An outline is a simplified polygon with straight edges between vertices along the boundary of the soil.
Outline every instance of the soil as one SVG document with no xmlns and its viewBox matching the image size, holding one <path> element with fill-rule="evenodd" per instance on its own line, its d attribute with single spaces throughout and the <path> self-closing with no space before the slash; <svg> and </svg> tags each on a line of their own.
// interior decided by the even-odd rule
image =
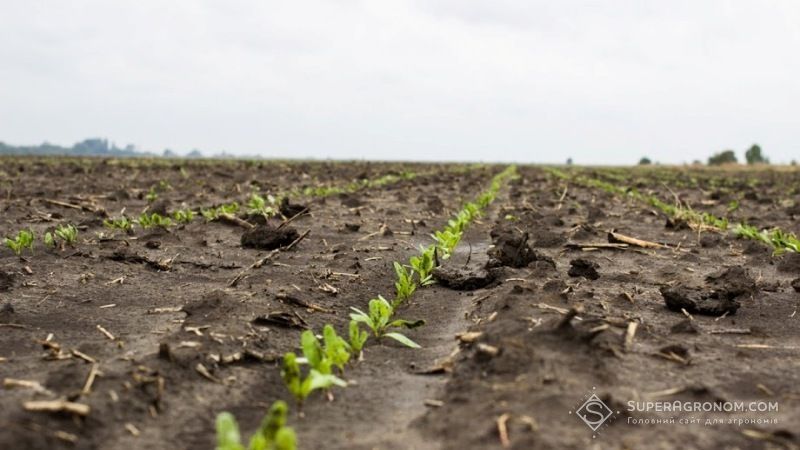
<svg viewBox="0 0 800 450">
<path fill-rule="evenodd" d="M 0 235 L 30 227 L 37 236 L 63 222 L 79 226 L 78 244 L 54 250 L 40 244 L 21 258 L 0 249 L 0 368 L 3 378 L 39 382 L 43 389 L 9 388 L 0 395 L 0 448 L 50 449 L 161 448 L 214 448 L 214 416 L 230 410 L 248 436 L 274 399 L 289 401 L 301 448 L 349 449 L 624 448 L 797 448 L 800 444 L 800 326 L 793 260 L 753 250 L 748 242 L 720 236 L 708 240 L 689 228 L 664 228 L 664 217 L 639 204 L 596 190 L 565 184 L 535 167 L 519 167 L 520 177 L 504 188 L 486 214 L 469 228 L 453 255 L 436 271 L 442 282 L 419 289 L 397 314 L 404 319 L 424 319 L 428 325 L 403 332 L 423 347 L 410 350 L 388 340 L 368 342 L 363 358 L 344 373 L 351 386 L 333 391 L 333 402 L 317 392 L 307 402 L 300 417 L 279 376 L 280 355 L 297 349 L 300 332 L 330 323 L 343 333 L 351 305 L 363 309 L 371 298 L 393 293 L 393 261 L 407 261 L 464 203 L 478 195 L 501 168 L 413 164 L 34 159 L 12 158 L 0 160 Z M 252 190 L 269 193 L 321 186 L 344 186 L 359 178 L 374 178 L 407 170 L 420 174 L 417 178 L 339 196 L 291 199 L 284 216 L 298 216 L 277 232 L 294 228 L 296 234 L 264 249 L 243 247 L 245 228 L 234 223 L 196 221 L 165 230 L 140 230 L 130 234 L 103 229 L 102 220 L 123 210 L 134 216 L 149 207 L 146 194 L 163 180 L 168 186 L 157 195 L 167 211 L 246 200 Z M 778 412 L 630 412 L 629 403 L 658 400 L 689 402 L 778 402 Z M 743 200 L 736 214 L 761 215 L 784 178 L 757 174 L 754 200 Z M 91 407 L 86 417 L 24 410 L 23 401 L 63 398 Z M 583 401 L 594 393 L 614 412 L 594 433 L 576 415 Z M 738 305 L 704 314 L 697 308 L 669 308 L 661 292 L 682 291 L 699 306 L 708 301 Z M 667 243 L 667 249 L 602 247 L 609 229 L 647 241 Z M 483 278 L 490 282 L 450 287 L 444 281 Z M 275 237 L 280 220 L 253 228 Z M 94 366 L 100 371 L 87 391 L 86 381 Z M 776 223 L 791 223 L 784 207 Z"/>
</svg>

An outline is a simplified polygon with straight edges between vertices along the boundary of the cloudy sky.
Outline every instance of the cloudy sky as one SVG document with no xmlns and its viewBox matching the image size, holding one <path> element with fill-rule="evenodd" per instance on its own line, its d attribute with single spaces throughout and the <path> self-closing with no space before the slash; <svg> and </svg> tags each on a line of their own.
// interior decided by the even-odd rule
<svg viewBox="0 0 800 450">
<path fill-rule="evenodd" d="M 145 150 L 175 149 L 285 157 L 562 162 L 571 156 L 577 163 L 633 163 L 645 155 L 668 164 L 704 158 L 714 151 L 732 147 L 740 153 L 756 141 L 775 162 L 800 157 L 800 1 L 554 1 L 510 0 L 250 1 L 104 0 L 90 1 L 0 0 L 0 141 L 13 144 L 55 143 L 68 145 L 87 137 L 105 137 L 121 145 L 132 143 Z"/>
</svg>

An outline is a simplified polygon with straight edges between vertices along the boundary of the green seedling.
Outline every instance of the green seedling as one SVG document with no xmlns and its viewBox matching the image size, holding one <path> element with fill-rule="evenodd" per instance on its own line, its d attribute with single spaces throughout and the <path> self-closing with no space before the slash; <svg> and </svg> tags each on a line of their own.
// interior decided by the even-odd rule
<svg viewBox="0 0 800 450">
<path fill-rule="evenodd" d="M 738 210 L 740 206 L 740 202 L 737 200 L 732 200 L 728 203 L 727 207 L 727 211 L 730 213 L 734 212 Z"/>
<path fill-rule="evenodd" d="M 181 209 L 173 212 L 172 217 L 177 223 L 181 223 L 186 224 L 192 222 L 195 216 L 196 215 L 194 211 L 187 209 Z"/>
<path fill-rule="evenodd" d="M 108 219 L 104 220 L 103 225 L 108 228 L 113 229 L 119 229 L 128 232 L 132 231 L 133 227 L 133 222 L 125 216 L 115 219 Z"/>
<path fill-rule="evenodd" d="M 367 325 L 376 338 L 388 337 L 406 346 L 413 348 L 420 348 L 420 346 L 403 334 L 395 332 L 387 331 L 392 328 L 415 328 L 424 324 L 424 320 L 410 321 L 401 319 L 391 320 L 395 310 L 390 303 L 383 296 L 378 296 L 378 298 L 370 300 L 368 307 L 369 312 L 368 314 L 354 307 L 350 307 L 354 312 L 350 314 L 351 320 Z"/>
<path fill-rule="evenodd" d="M 311 368 L 306 376 L 303 377 L 297 357 L 294 352 L 287 352 L 283 358 L 283 365 L 281 373 L 282 378 L 288 389 L 295 398 L 300 408 L 306 399 L 314 390 L 321 389 L 328 389 L 334 386 L 346 387 L 348 383 L 332 374 L 322 374 L 318 370 Z"/>
<path fill-rule="evenodd" d="M 332 325 L 326 324 L 323 328 L 324 353 L 327 359 L 343 373 L 344 371 L 344 366 L 349 362 L 351 355 L 350 346 L 346 340 L 338 336 Z"/>
<path fill-rule="evenodd" d="M 210 222 L 218 219 L 220 215 L 225 214 L 232 215 L 236 214 L 239 210 L 239 204 L 235 202 L 230 203 L 218 206 L 218 207 L 206 209 L 201 209 L 201 213 L 206 220 Z"/>
<path fill-rule="evenodd" d="M 436 242 L 436 246 L 440 251 L 442 260 L 448 259 L 460 241 L 461 237 L 461 232 L 455 232 L 449 229 L 445 229 L 444 231 L 436 231 L 432 236 Z"/>
<path fill-rule="evenodd" d="M 34 236 L 31 230 L 20 230 L 15 238 L 13 239 L 7 237 L 4 241 L 5 245 L 13 251 L 15 255 L 20 256 L 23 250 L 27 248 L 32 251 L 33 248 Z"/>
<path fill-rule="evenodd" d="M 52 233 L 50 232 L 46 232 L 43 239 L 45 245 L 48 247 L 54 248 L 56 244 Z"/>
<path fill-rule="evenodd" d="M 413 278 L 414 273 L 413 269 L 408 269 L 399 263 L 394 261 L 394 267 L 397 279 L 395 283 L 396 295 L 392 307 L 395 309 L 404 301 L 411 297 L 411 296 L 415 291 L 417 286 Z"/>
<path fill-rule="evenodd" d="M 367 340 L 369 335 L 367 332 L 360 329 L 359 322 L 352 319 L 349 323 L 349 344 L 352 351 L 360 356 L 362 351 L 363 347 Z"/>
<path fill-rule="evenodd" d="M 318 339 L 311 330 L 306 330 L 301 335 L 301 347 L 305 360 L 313 370 L 315 370 L 324 375 L 331 374 L 332 370 L 333 361 L 329 359 Z"/>
<path fill-rule="evenodd" d="M 435 267 L 435 258 L 436 247 L 432 245 L 426 248 L 420 247 L 420 256 L 414 256 L 410 258 L 409 262 L 413 270 L 417 273 L 419 280 L 419 284 L 422 286 L 426 286 L 434 283 L 432 272 Z"/>
<path fill-rule="evenodd" d="M 77 239 L 78 232 L 76 226 L 69 224 L 71 225 L 59 225 L 54 231 L 55 236 L 59 238 L 69 245 L 73 245 L 76 243 Z"/>
<path fill-rule="evenodd" d="M 288 407 L 284 401 L 275 401 L 262 421 L 261 426 L 251 438 L 247 447 L 242 444 L 239 427 L 233 415 L 227 412 L 220 413 L 217 417 L 216 422 L 217 445 L 216 450 L 296 450 L 297 446 L 296 434 L 292 428 L 286 426 L 286 420 L 288 413 Z"/>
<path fill-rule="evenodd" d="M 146 214 L 148 213 L 142 213 L 137 221 L 140 226 L 145 229 L 156 227 L 168 228 L 172 225 L 172 221 L 170 218 L 161 216 L 160 214 L 156 213 Z"/>
<path fill-rule="evenodd" d="M 152 203 L 156 201 L 158 198 L 158 194 L 155 189 L 155 187 L 151 187 L 145 197 L 148 203 Z"/>
<path fill-rule="evenodd" d="M 275 207 L 276 202 L 273 196 L 269 195 L 265 198 L 256 193 L 252 193 L 248 202 L 248 213 L 253 214 L 259 214 L 267 217 L 271 217 L 277 214 L 278 210 Z"/>
</svg>

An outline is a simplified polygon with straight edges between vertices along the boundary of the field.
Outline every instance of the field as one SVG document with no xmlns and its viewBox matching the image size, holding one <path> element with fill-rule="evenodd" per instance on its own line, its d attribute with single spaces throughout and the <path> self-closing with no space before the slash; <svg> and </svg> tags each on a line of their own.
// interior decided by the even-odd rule
<svg viewBox="0 0 800 450">
<path fill-rule="evenodd" d="M 800 448 L 800 248 L 800 172 L 791 169 L 597 168 L 437 164 L 0 158 L 0 236 L 9 238 L 0 255 L 0 448 L 30 449 L 215 448 L 217 416 L 226 411 L 237 420 L 244 446 L 220 445 L 223 450 L 244 448 L 276 400 L 288 406 L 285 425 L 259 435 L 265 448 L 290 448 L 293 433 L 300 449 Z M 687 405 L 770 404 L 770 410 L 666 411 L 638 407 L 665 403 Z M 593 393 L 610 411 L 594 431 L 577 416 L 593 418 L 582 406 Z M 286 363 L 288 351 L 301 356 L 299 367 Z M 219 421 L 230 439 L 230 423 Z M 360 352 L 356 342 L 368 336 Z"/>
</svg>

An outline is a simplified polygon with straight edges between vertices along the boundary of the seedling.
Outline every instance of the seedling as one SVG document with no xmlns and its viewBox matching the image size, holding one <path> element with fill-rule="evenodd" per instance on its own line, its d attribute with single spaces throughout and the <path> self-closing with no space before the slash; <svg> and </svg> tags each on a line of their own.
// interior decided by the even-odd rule
<svg viewBox="0 0 800 450">
<path fill-rule="evenodd" d="M 315 370 L 322 374 L 331 374 L 332 370 L 331 369 L 333 364 L 332 360 L 328 358 L 315 334 L 310 330 L 306 330 L 301 335 L 301 346 L 305 360 L 313 370 Z"/>
<path fill-rule="evenodd" d="M 27 248 L 32 251 L 33 247 L 34 236 L 31 230 L 20 230 L 15 238 L 13 239 L 7 237 L 4 241 L 5 245 L 11 249 L 15 254 L 15 255 L 20 256 L 23 250 Z"/>
<path fill-rule="evenodd" d="M 432 245 L 426 248 L 420 247 L 420 255 L 411 257 L 409 261 L 410 265 L 417 274 L 419 279 L 419 284 L 422 286 L 426 286 L 434 283 L 433 279 L 432 272 L 435 267 L 435 258 L 436 247 Z"/>
<path fill-rule="evenodd" d="M 145 229 L 156 227 L 168 228 L 172 225 L 172 221 L 170 218 L 164 217 L 157 213 L 153 213 L 149 214 L 145 213 L 142 213 L 137 221 L 140 226 Z"/>
<path fill-rule="evenodd" d="M 344 371 L 344 367 L 351 358 L 350 347 L 346 340 L 338 336 L 332 325 L 326 324 L 323 329 L 324 353 L 327 359 L 343 373 Z"/>
<path fill-rule="evenodd" d="M 411 296 L 415 291 L 417 286 L 413 278 L 413 269 L 407 269 L 398 262 L 394 262 L 394 267 L 397 279 L 395 283 L 396 292 L 396 296 L 392 304 L 393 309 L 395 309 L 404 301 L 411 297 Z"/>
<path fill-rule="evenodd" d="M 379 339 L 383 337 L 388 337 L 397 341 L 404 345 L 413 348 L 420 348 L 420 346 L 404 335 L 400 333 L 387 331 L 391 328 L 415 328 L 424 324 L 424 320 L 409 321 L 401 319 L 391 320 L 394 313 L 394 309 L 390 303 L 382 296 L 378 296 L 378 298 L 370 300 L 368 307 L 369 314 L 366 313 L 354 307 L 350 307 L 354 312 L 350 314 L 351 319 L 357 322 L 366 324 L 372 331 L 374 336 Z"/>
<path fill-rule="evenodd" d="M 306 398 L 315 390 L 320 389 L 328 389 L 334 386 L 346 387 L 348 383 L 332 374 L 322 374 L 318 370 L 311 368 L 306 376 L 303 378 L 299 363 L 296 354 L 292 352 L 287 352 L 283 358 L 283 365 L 281 373 L 282 378 L 288 389 L 294 396 L 299 406 L 301 407 Z"/>
<path fill-rule="evenodd" d="M 445 229 L 444 231 L 436 231 L 432 236 L 436 241 L 436 245 L 441 252 L 442 259 L 448 259 L 461 239 L 461 232 L 455 232 L 449 229 Z"/>
<path fill-rule="evenodd" d="M 355 320 L 351 320 L 349 324 L 349 344 L 352 351 L 360 356 L 362 351 L 363 347 L 367 340 L 369 335 L 366 331 L 362 331 L 359 326 L 359 322 Z"/>
<path fill-rule="evenodd" d="M 124 217 L 109 220 L 107 219 L 103 221 L 104 226 L 111 229 L 119 229 L 128 232 L 132 231 L 133 227 L 133 223 L 129 218 L 122 216 Z"/>
<path fill-rule="evenodd" d="M 149 189 L 149 190 L 145 197 L 148 203 L 152 203 L 156 201 L 158 198 L 158 194 L 156 191 L 154 186 Z"/>
<path fill-rule="evenodd" d="M 252 193 L 248 202 L 248 212 L 251 214 L 258 214 L 269 217 L 276 215 L 278 211 L 275 207 L 276 202 L 274 196 L 269 195 L 265 198 L 256 193 Z"/>
<path fill-rule="evenodd" d="M 195 216 L 195 212 L 189 209 L 181 209 L 173 212 L 172 217 L 176 222 L 185 224 L 189 223 L 193 220 Z"/>
<path fill-rule="evenodd" d="M 251 438 L 247 447 L 243 446 L 238 425 L 233 415 L 227 412 L 220 413 L 216 420 L 217 445 L 216 450 L 296 450 L 297 446 L 296 434 L 292 428 L 285 425 L 288 412 L 288 407 L 285 402 L 279 400 L 273 403 L 268 413 L 264 418 L 259 429 Z"/>
<path fill-rule="evenodd" d="M 43 239 L 45 245 L 48 247 L 54 248 L 55 246 L 55 241 L 52 233 L 50 232 L 46 232 Z"/>
<path fill-rule="evenodd" d="M 206 220 L 210 222 L 218 219 L 220 215 L 225 214 L 233 215 L 237 213 L 239 209 L 239 204 L 235 202 L 230 203 L 218 206 L 218 207 L 206 209 L 201 209 L 201 213 Z"/>
<path fill-rule="evenodd" d="M 151 186 L 148 192 L 145 197 L 149 204 L 157 200 L 160 192 L 164 192 L 172 188 L 168 182 L 164 180 L 160 180 L 158 184 Z"/>
<path fill-rule="evenodd" d="M 78 231 L 74 225 L 68 224 L 70 225 L 59 225 L 54 231 L 55 236 L 59 238 L 69 245 L 74 245 L 77 240 Z"/>
</svg>

